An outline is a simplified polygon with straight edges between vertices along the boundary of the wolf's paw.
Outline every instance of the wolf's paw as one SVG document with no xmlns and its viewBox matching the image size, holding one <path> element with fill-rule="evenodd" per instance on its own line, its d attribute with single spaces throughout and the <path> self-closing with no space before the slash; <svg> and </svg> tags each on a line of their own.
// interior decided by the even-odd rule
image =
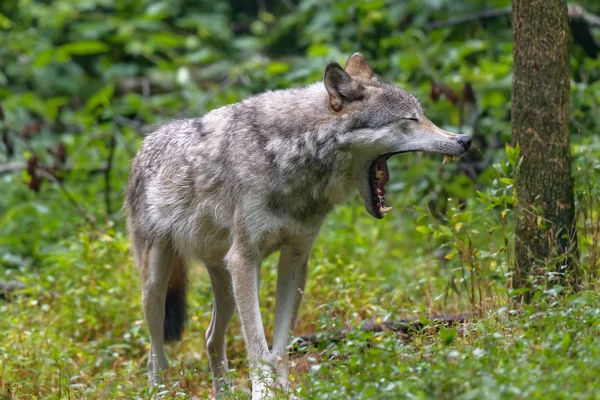
<svg viewBox="0 0 600 400">
<path fill-rule="evenodd" d="M 270 362 L 264 362 L 254 366 L 251 376 L 252 384 L 252 399 L 255 400 L 269 399 L 274 398 L 276 393 L 281 391 L 278 377 L 273 366 Z"/>
</svg>

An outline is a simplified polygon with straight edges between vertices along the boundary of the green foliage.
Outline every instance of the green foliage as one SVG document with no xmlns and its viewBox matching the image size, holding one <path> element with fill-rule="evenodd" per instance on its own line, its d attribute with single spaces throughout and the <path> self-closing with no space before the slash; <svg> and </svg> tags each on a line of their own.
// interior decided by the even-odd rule
<svg viewBox="0 0 600 400">
<path fill-rule="evenodd" d="M 595 334 L 600 324 L 595 294 L 586 293 L 559 303 L 547 304 L 520 313 L 505 307 L 488 316 L 473 321 L 459 330 L 451 329 L 418 334 L 405 342 L 392 333 L 364 334 L 348 337 L 346 341 L 330 346 L 313 357 L 312 365 L 300 391 L 301 398 L 397 398 L 440 399 L 571 398 L 585 399 L 595 398 L 590 387 L 599 381 L 593 369 L 598 368 L 598 340 Z"/>
<path fill-rule="evenodd" d="M 478 315 L 463 326 L 427 330 L 406 338 L 389 332 L 369 333 L 352 331 L 343 341 L 294 356 L 293 387 L 300 398 L 589 398 L 598 382 L 598 269 L 600 265 L 600 96 L 600 60 L 587 58 L 577 43 L 572 49 L 571 116 L 583 293 L 563 296 L 554 270 L 542 266 L 532 279 L 537 292 L 534 306 L 525 308 L 509 303 L 515 198 L 512 177 L 519 164 L 519 148 L 509 146 L 512 35 L 507 17 L 430 30 L 426 24 L 483 10 L 482 3 L 474 0 L 341 1 L 325 0 L 243 2 L 239 0 L 207 2 L 177 1 L 62 0 L 50 2 L 17 0 L 5 2 L 0 15 L 0 166 L 13 171 L 0 174 L 0 280 L 24 282 L 28 288 L 0 306 L 0 398 L 146 398 L 145 365 L 149 344 L 142 318 L 137 274 L 130 260 L 121 207 L 129 164 L 145 132 L 166 119 L 193 117 L 265 90 L 297 86 L 320 80 L 327 60 L 343 61 L 355 51 L 363 52 L 378 75 L 418 95 L 430 119 L 448 130 L 476 135 L 472 151 L 457 164 L 442 165 L 437 157 L 410 153 L 390 159 L 389 201 L 395 209 L 383 222 L 370 219 L 357 199 L 337 209 L 327 221 L 311 257 L 309 282 L 296 333 L 337 330 L 371 319 L 378 321 L 468 311 Z M 201 266 L 192 269 L 191 317 L 183 344 L 171 346 L 171 387 L 160 389 L 170 398 L 210 397 L 210 374 L 204 348 L 204 332 L 210 319 L 210 284 Z M 247 379 L 241 334 L 235 323 L 229 336 L 233 398 L 246 398 Z M 261 298 L 267 330 L 273 330 L 275 263 L 274 257 L 265 262 Z M 487 1 L 485 7 L 502 9 L 511 5 L 508 0 Z M 590 12 L 600 12 L 596 1 L 582 3 Z"/>
</svg>

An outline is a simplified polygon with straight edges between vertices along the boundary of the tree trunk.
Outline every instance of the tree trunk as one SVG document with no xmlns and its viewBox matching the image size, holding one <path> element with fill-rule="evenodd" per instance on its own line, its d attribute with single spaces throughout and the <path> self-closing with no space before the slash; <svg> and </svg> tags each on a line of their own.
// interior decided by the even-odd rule
<svg viewBox="0 0 600 400">
<path fill-rule="evenodd" d="M 548 271 L 547 266 L 560 273 L 564 283 L 576 284 L 578 255 L 569 135 L 569 41 L 570 35 L 566 0 L 513 0 L 514 56 L 512 102 L 512 129 L 513 145 L 520 144 L 521 164 L 516 173 L 515 186 L 517 191 L 515 257 L 513 284 L 514 289 L 531 287 L 531 279 Z M 528 301 L 532 295 L 528 292 L 521 295 L 521 300 Z"/>
</svg>

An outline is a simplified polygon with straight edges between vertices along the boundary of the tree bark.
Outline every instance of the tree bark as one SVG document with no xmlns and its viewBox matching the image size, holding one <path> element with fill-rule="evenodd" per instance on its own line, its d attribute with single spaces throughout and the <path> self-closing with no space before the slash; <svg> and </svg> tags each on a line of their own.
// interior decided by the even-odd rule
<svg viewBox="0 0 600 400">
<path fill-rule="evenodd" d="M 516 214 L 515 262 L 513 280 L 513 288 L 531 288 L 531 281 L 534 276 L 545 275 L 547 266 L 560 273 L 564 283 L 576 285 L 578 256 L 569 133 L 569 25 L 566 0 L 513 0 L 514 55 L 512 101 L 512 130 L 513 146 L 519 142 L 521 159 L 515 179 L 518 202 Z M 521 293 L 521 301 L 529 301 L 532 292 Z"/>
</svg>

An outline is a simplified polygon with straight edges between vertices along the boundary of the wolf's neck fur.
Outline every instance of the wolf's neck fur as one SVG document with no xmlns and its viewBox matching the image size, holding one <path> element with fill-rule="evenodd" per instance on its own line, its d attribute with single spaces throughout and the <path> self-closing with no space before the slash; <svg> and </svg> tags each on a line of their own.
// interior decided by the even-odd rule
<svg viewBox="0 0 600 400">
<path fill-rule="evenodd" d="M 252 151 L 255 165 L 258 158 L 265 161 L 266 168 L 260 171 L 268 177 L 270 187 L 268 204 L 275 210 L 290 212 L 301 219 L 325 215 L 336 204 L 346 199 L 356 186 L 355 167 L 352 154 L 344 149 L 344 136 L 348 130 L 348 119 L 331 110 L 328 105 L 328 95 L 322 83 L 317 83 L 304 88 L 276 91 L 263 93 L 217 111 L 218 114 L 226 110 L 226 117 L 233 122 L 228 134 L 235 135 L 234 142 L 242 143 L 247 152 Z M 210 112 L 206 117 L 213 118 Z"/>
</svg>

